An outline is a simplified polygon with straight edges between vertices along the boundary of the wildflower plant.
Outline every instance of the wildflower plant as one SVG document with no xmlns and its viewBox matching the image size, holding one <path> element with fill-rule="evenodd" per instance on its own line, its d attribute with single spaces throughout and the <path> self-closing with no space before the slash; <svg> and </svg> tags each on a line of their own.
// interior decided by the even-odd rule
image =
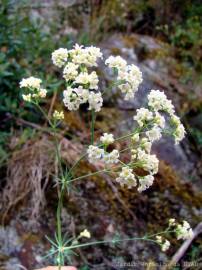
<svg viewBox="0 0 202 270">
<path fill-rule="evenodd" d="M 176 116 L 174 107 L 171 101 L 166 96 L 163 91 L 155 90 L 150 91 L 147 98 L 147 106 L 137 109 L 134 119 L 134 127 L 131 133 L 116 138 L 113 134 L 103 133 L 98 142 L 94 142 L 94 130 L 96 115 L 102 108 L 103 104 L 103 92 L 100 88 L 98 75 L 93 68 L 97 67 L 99 61 L 103 61 L 103 55 L 100 49 L 95 47 L 84 47 L 77 44 L 70 50 L 60 48 L 52 53 L 52 60 L 54 65 L 63 69 L 63 77 L 66 83 L 66 88 L 63 92 L 63 103 L 66 108 L 71 111 L 79 110 L 81 104 L 88 104 L 88 109 L 91 113 L 90 133 L 91 132 L 89 145 L 79 159 L 75 161 L 71 168 L 65 169 L 62 165 L 62 159 L 57 138 L 57 127 L 64 118 L 64 111 L 54 111 L 50 117 L 40 105 L 41 100 L 46 97 L 47 90 L 43 89 L 41 80 L 34 77 L 24 79 L 20 82 L 20 86 L 23 90 L 22 98 L 25 102 L 29 102 L 36 106 L 42 113 L 48 122 L 55 140 L 56 157 L 59 169 L 58 188 L 58 203 L 56 219 L 57 221 L 57 228 L 54 241 L 48 238 L 52 246 L 48 256 L 55 256 L 59 270 L 65 263 L 65 258 L 70 259 L 77 248 L 93 245 L 135 240 L 144 240 L 154 242 L 160 245 L 164 252 L 170 247 L 170 241 L 163 237 L 172 233 L 176 234 L 177 239 L 185 239 L 191 237 L 192 230 L 188 222 L 184 221 L 183 224 L 179 224 L 173 219 L 170 220 L 168 227 L 165 231 L 151 235 L 125 239 L 115 238 L 108 241 L 100 241 L 81 243 L 78 241 L 83 237 L 89 239 L 91 235 L 87 228 L 76 237 L 65 239 L 62 232 L 61 219 L 61 212 L 63 204 L 63 197 L 70 183 L 103 173 L 110 175 L 113 180 L 125 188 L 133 189 L 137 189 L 138 192 L 142 192 L 151 187 L 154 181 L 154 176 L 158 171 L 159 159 L 151 152 L 153 142 L 157 141 L 165 134 L 173 137 L 176 145 L 182 140 L 185 134 L 185 130 L 179 118 Z M 134 65 L 128 65 L 126 61 L 120 56 L 111 56 L 105 60 L 105 64 L 113 71 L 114 77 L 113 85 L 123 94 L 125 100 L 133 99 L 142 81 L 142 74 L 139 68 Z M 74 172 L 79 165 L 81 160 L 87 158 L 91 164 L 102 163 L 103 169 L 75 177 Z M 111 145 L 118 141 L 129 140 L 129 148 L 119 150 L 117 149 L 109 150 Z M 127 151 L 130 158 L 129 162 L 125 163 L 122 159 L 122 153 Z M 138 172 L 143 171 L 143 175 Z"/>
</svg>

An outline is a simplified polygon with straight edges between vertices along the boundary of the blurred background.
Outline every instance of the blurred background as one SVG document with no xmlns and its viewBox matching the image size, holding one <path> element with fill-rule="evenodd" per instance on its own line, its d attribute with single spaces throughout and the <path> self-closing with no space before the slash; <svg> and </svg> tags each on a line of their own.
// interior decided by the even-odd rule
<svg viewBox="0 0 202 270">
<path fill-rule="evenodd" d="M 57 193 L 53 177 L 57 172 L 54 159 L 54 148 L 52 136 L 46 129 L 47 125 L 40 113 L 31 106 L 22 102 L 19 81 L 23 78 L 31 75 L 42 78 L 48 91 L 48 97 L 42 105 L 49 114 L 56 108 L 65 110 L 65 119 L 59 131 L 61 148 L 64 164 L 69 165 L 76 159 L 83 150 L 83 144 L 88 144 L 89 138 L 88 122 L 89 116 L 87 111 L 69 112 L 63 106 L 61 100 L 64 84 L 60 71 L 53 66 L 51 60 L 51 52 L 60 47 L 70 48 L 76 43 L 87 45 L 95 45 L 101 48 L 105 56 L 120 55 L 130 63 L 138 64 L 143 73 L 144 81 L 133 102 L 124 102 L 119 93 L 113 91 L 106 96 L 104 109 L 98 114 L 95 129 L 97 138 L 103 132 L 113 132 L 118 135 L 128 132 L 132 127 L 132 118 L 136 109 L 144 104 L 146 95 L 150 89 L 162 89 L 176 106 L 176 110 L 186 128 L 186 137 L 180 145 L 175 145 L 172 140 L 165 138 L 155 145 L 153 151 L 160 158 L 160 168 L 155 180 L 155 184 L 148 190 L 140 194 L 133 190 L 127 190 L 118 186 L 108 178 L 96 177 L 82 181 L 71 187 L 71 195 L 65 197 L 63 213 L 63 230 L 69 236 L 74 235 L 86 228 L 92 233 L 92 239 L 110 239 L 116 233 L 123 237 L 132 237 L 146 233 L 154 233 L 162 230 L 166 227 L 168 219 L 172 217 L 180 221 L 186 219 L 194 228 L 202 219 L 202 165 L 202 16 L 202 4 L 200 0 L 67 0 L 38 0 L 32 1 L 0 0 L 0 194 L 0 217 L 1 221 L 0 232 L 0 269 L 5 270 L 32 269 L 53 263 L 52 258 L 44 260 L 43 256 L 50 247 L 44 235 L 53 236 L 55 225 L 55 213 L 57 205 Z M 129 269 L 120 267 L 120 263 L 135 262 L 143 262 L 133 269 L 161 269 L 160 266 L 150 266 L 154 263 L 166 263 L 181 245 L 176 240 L 170 239 L 172 244 L 170 250 L 165 254 L 155 245 L 144 242 L 123 243 L 118 245 L 90 247 L 78 251 L 79 256 L 72 259 L 72 264 L 83 270 L 94 269 Z M 202 238 L 198 237 L 193 243 L 175 269 L 201 269 L 202 257 Z M 112 79 L 102 64 L 97 71 L 101 77 L 100 87 L 104 87 Z M 94 168 L 87 161 L 83 161 L 78 173 L 83 174 Z M 183 262 L 197 262 L 194 266 L 185 266 Z M 145 266 L 146 261 L 152 264 Z"/>
</svg>

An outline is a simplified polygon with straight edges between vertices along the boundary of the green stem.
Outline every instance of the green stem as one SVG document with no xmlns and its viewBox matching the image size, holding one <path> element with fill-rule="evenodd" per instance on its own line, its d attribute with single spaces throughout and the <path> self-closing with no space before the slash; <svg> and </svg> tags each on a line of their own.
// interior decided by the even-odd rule
<svg viewBox="0 0 202 270">
<path fill-rule="evenodd" d="M 68 182 L 72 182 L 85 178 L 96 175 L 102 173 L 107 172 L 111 172 L 111 170 L 107 170 L 103 169 L 105 170 L 100 170 L 93 173 L 87 174 L 73 179 L 68 181 Z"/>
<path fill-rule="evenodd" d="M 61 189 L 59 184 L 58 193 L 58 202 L 56 215 L 57 229 L 57 237 L 58 245 L 61 247 L 63 245 L 62 232 L 61 215 L 63 204 L 64 192 L 65 190 L 64 185 L 62 185 Z M 56 152 L 56 156 L 59 167 L 59 174 L 63 175 L 61 176 L 63 177 L 64 176 L 63 172 L 62 163 L 61 157 L 59 149 L 59 145 L 56 132 L 56 125 L 53 121 L 53 124 L 44 110 L 43 110 L 39 104 L 34 102 L 34 104 L 39 110 L 43 115 L 48 122 L 51 127 L 53 132 L 54 142 Z M 61 270 L 62 265 L 64 265 L 64 256 L 63 252 L 59 252 L 58 263 L 58 269 Z"/>
<path fill-rule="evenodd" d="M 75 168 L 76 168 L 80 161 L 86 157 L 87 155 L 86 151 L 73 165 L 70 169 L 69 172 L 69 176 L 70 174 L 73 170 Z M 114 142 L 125 139 L 129 137 L 130 137 L 136 133 L 136 130 L 135 132 L 122 136 L 114 140 L 116 141 Z M 98 144 L 98 147 L 102 147 L 103 145 L 104 144 L 100 144 L 99 146 Z M 129 149 L 131 148 L 127 148 L 123 150 Z"/>
<path fill-rule="evenodd" d="M 83 175 L 68 181 L 69 182 L 67 183 L 72 182 L 83 179 L 84 178 L 85 178 L 96 175 L 102 173 L 115 173 L 116 171 L 104 169 L 102 170 L 101 170 L 91 173 Z M 132 164 L 127 165 L 129 164 L 126 164 L 119 160 L 122 165 L 125 166 L 129 166 L 129 165 L 131 166 L 132 165 L 133 168 L 138 167 L 142 165 L 142 163 L 138 162 Z M 118 167 L 115 168 L 118 169 L 122 167 L 123 166 L 120 166 Z"/>
<path fill-rule="evenodd" d="M 32 102 L 39 110 L 50 125 L 51 127 L 52 125 L 52 124 L 46 113 L 41 107 L 38 103 L 34 102 Z"/>
<path fill-rule="evenodd" d="M 94 143 L 94 133 L 95 121 L 96 115 L 95 114 L 95 110 L 93 109 L 91 113 L 91 145 L 95 144 Z"/>
<path fill-rule="evenodd" d="M 107 240 L 91 242 L 82 244 L 75 245 L 73 246 L 63 248 L 66 249 L 73 249 L 83 247 L 95 245 L 100 244 L 115 243 L 127 241 L 141 240 L 148 241 L 156 243 L 158 243 L 153 239 L 150 238 L 158 235 L 170 233 L 174 232 L 176 231 L 170 231 L 166 230 L 166 231 L 161 232 L 150 235 L 146 235 L 143 237 L 139 237 L 129 238 L 114 240 Z"/>
<path fill-rule="evenodd" d="M 54 142 L 56 153 L 57 161 L 59 165 L 60 172 L 62 175 L 63 177 L 63 173 L 62 162 L 59 149 L 59 145 L 56 133 L 56 129 L 55 126 L 52 126 L 53 134 L 54 138 Z"/>
<path fill-rule="evenodd" d="M 72 246 L 63 248 L 66 249 L 73 249 L 83 247 L 95 245 L 100 244 L 115 243 L 127 241 L 142 240 L 154 242 L 156 243 L 156 241 L 154 240 L 143 237 L 137 237 L 133 238 L 128 238 L 117 240 L 108 240 L 98 241 L 86 243 Z"/>
</svg>

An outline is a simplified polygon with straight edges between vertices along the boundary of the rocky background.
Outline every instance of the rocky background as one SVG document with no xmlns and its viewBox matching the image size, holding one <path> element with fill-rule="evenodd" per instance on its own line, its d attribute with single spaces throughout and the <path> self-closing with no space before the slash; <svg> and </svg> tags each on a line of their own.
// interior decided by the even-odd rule
<svg viewBox="0 0 202 270">
<path fill-rule="evenodd" d="M 50 57 L 53 50 L 59 47 L 70 47 L 76 42 L 86 45 L 94 44 L 100 47 L 105 55 L 120 55 L 130 63 L 138 64 L 143 73 L 144 80 L 133 102 L 125 102 L 114 88 L 111 93 L 107 93 L 103 110 L 98 114 L 95 129 L 95 136 L 99 137 L 102 132 L 112 132 L 118 136 L 132 129 L 132 118 L 137 108 L 144 104 L 146 95 L 150 89 L 164 90 L 166 94 L 173 102 L 186 128 L 186 137 L 180 145 L 175 145 L 167 138 L 162 139 L 152 150 L 160 158 L 160 168 L 152 188 L 141 194 L 118 186 L 105 176 L 93 177 L 77 183 L 71 187 L 71 195 L 65 197 L 63 213 L 63 230 L 69 236 L 77 234 L 86 227 L 92 233 L 92 240 L 109 239 L 117 232 L 122 237 L 131 237 L 142 235 L 147 232 L 153 233 L 163 230 L 166 226 L 169 218 L 173 217 L 180 221 L 186 219 L 194 228 L 202 219 L 202 180 L 202 93 L 201 62 L 202 54 L 201 27 L 202 7 L 199 1 L 143 1 L 94 0 L 90 1 L 11 1 L 5 0 L 0 7 L 0 90 L 0 194 L 1 225 L 0 230 L 0 269 L 5 270 L 33 269 L 53 263 L 52 259 L 43 259 L 50 246 L 44 235 L 53 236 L 55 227 L 55 213 L 57 205 L 57 192 L 52 175 L 57 173 L 54 157 L 54 147 L 51 134 L 44 130 L 46 124 L 39 113 L 22 102 L 18 84 L 21 78 L 32 74 L 45 80 L 50 93 L 47 102 L 42 105 L 49 113 L 54 108 L 62 108 L 61 95 L 55 95 L 55 88 L 62 92 L 64 86 L 57 69 L 53 68 Z M 94 269 L 162 269 L 161 263 L 167 263 L 179 247 L 181 243 L 171 239 L 172 246 L 166 254 L 161 252 L 159 247 L 153 244 L 139 241 L 122 243 L 117 246 L 107 245 L 86 248 L 78 250 L 79 256 L 72 257 L 72 264 L 83 270 Z M 79 156 L 89 139 L 89 131 L 87 123 L 90 118 L 87 111 L 71 112 L 65 110 L 65 120 L 61 127 L 60 134 L 61 153 L 64 161 L 68 166 Z M 202 239 L 199 235 L 175 269 L 201 269 Z M 102 78 L 100 87 L 104 87 L 112 79 L 102 64 L 98 72 Z M 85 173 L 94 168 L 86 161 L 82 161 L 78 174 Z M 138 266 L 128 267 L 121 267 L 121 263 L 138 262 Z M 185 266 L 183 262 L 195 262 L 194 266 Z"/>
</svg>

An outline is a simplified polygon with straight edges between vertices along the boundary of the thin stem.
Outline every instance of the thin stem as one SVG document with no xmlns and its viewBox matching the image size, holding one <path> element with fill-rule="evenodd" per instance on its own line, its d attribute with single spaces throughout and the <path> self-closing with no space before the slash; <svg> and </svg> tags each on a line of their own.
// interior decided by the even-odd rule
<svg viewBox="0 0 202 270">
<path fill-rule="evenodd" d="M 62 232 L 61 215 L 63 204 L 64 190 L 65 190 L 63 185 L 61 189 L 59 184 L 58 193 L 58 202 L 56 215 L 57 229 L 57 239 L 59 246 L 62 246 L 63 242 L 62 236 Z M 54 122 L 52 123 L 45 111 L 44 111 L 38 103 L 34 103 L 37 108 L 38 108 L 50 125 L 53 131 L 54 141 L 55 148 L 56 152 L 56 156 L 59 167 L 59 174 L 60 172 L 63 178 L 63 171 L 61 157 L 59 149 L 59 144 L 57 139 L 56 130 L 56 125 Z M 62 252 L 59 252 L 58 263 L 58 269 L 61 270 L 61 268 L 64 263 L 64 256 Z"/>
<path fill-rule="evenodd" d="M 82 244 L 80 244 L 68 247 L 64 247 L 64 249 L 73 249 L 83 247 L 95 245 L 100 244 L 115 243 L 127 241 L 141 240 L 148 241 L 156 243 L 158 242 L 150 238 L 158 235 L 165 234 L 174 232 L 176 231 L 171 231 L 167 230 L 162 232 L 161 232 L 150 235 L 146 235 L 143 237 L 139 237 L 129 238 L 113 240 L 107 240 L 91 242 Z"/>
<path fill-rule="evenodd" d="M 63 191 L 59 191 L 59 197 L 57 209 L 57 215 L 56 213 L 57 219 L 57 237 L 59 245 L 60 246 L 62 246 L 62 230 L 61 219 L 61 215 L 63 200 Z M 61 266 L 63 259 L 63 255 L 60 251 L 59 253 L 59 259 L 58 264 L 59 270 L 60 270 L 62 265 Z"/>
<path fill-rule="evenodd" d="M 63 173 L 62 162 L 59 149 L 59 144 L 56 133 L 56 129 L 55 126 L 52 126 L 53 133 L 54 139 L 55 148 L 56 152 L 56 155 L 59 166 L 60 172 L 62 175 L 63 178 Z"/>
<path fill-rule="evenodd" d="M 73 169 L 77 166 L 80 161 L 86 157 L 87 153 L 84 153 L 73 165 L 69 170 L 68 176 L 69 175 L 70 177 L 72 170 L 73 172 Z"/>
<path fill-rule="evenodd" d="M 52 124 L 46 113 L 41 107 L 38 103 L 34 102 L 33 103 L 40 111 L 43 115 L 50 125 L 51 127 L 52 125 Z"/>
<path fill-rule="evenodd" d="M 177 231 L 173 230 L 171 231 L 167 230 L 165 231 L 164 231 L 150 235 L 148 235 L 148 237 L 152 237 L 163 234 L 168 233 L 174 233 Z"/>
<path fill-rule="evenodd" d="M 93 109 L 91 113 L 91 145 L 95 144 L 94 143 L 94 133 L 95 121 L 96 115 L 95 114 L 95 110 Z"/>
<path fill-rule="evenodd" d="M 127 241 L 142 240 L 154 242 L 156 243 L 156 241 L 148 238 L 142 237 L 137 237 L 133 238 L 128 238 L 116 240 L 108 240 L 98 241 L 86 243 L 72 246 L 68 247 L 64 247 L 64 249 L 73 249 L 83 247 L 95 245 L 100 244 L 115 243 Z"/>
<path fill-rule="evenodd" d="M 102 170 L 101 170 L 88 174 L 83 175 L 68 181 L 69 182 L 67 183 L 72 182 L 83 179 L 84 178 L 85 178 L 96 175 L 102 173 L 115 173 L 116 171 L 104 169 Z M 135 162 L 137 163 L 129 164 L 133 166 L 133 168 L 143 165 L 142 164 L 141 162 Z M 129 165 L 127 164 L 126 164 L 119 160 L 122 165 L 127 166 Z M 118 169 L 122 166 L 118 166 L 118 167 L 115 168 Z"/>
<path fill-rule="evenodd" d="M 72 172 L 74 168 L 76 168 L 80 161 L 86 157 L 87 155 L 86 151 L 73 165 L 69 170 L 69 174 L 70 173 Z M 121 140 L 125 139 L 132 136 L 133 135 L 138 131 L 134 131 L 134 132 L 123 136 L 119 137 L 114 140 L 115 142 Z M 102 147 L 103 145 L 104 144 L 99 144 L 98 147 Z M 127 149 L 123 149 L 126 150 L 131 148 L 125 148 Z"/>
<path fill-rule="evenodd" d="M 68 181 L 68 182 L 72 182 L 85 178 L 96 175 L 100 173 L 109 172 L 111 172 L 111 170 L 109 170 L 103 169 L 105 170 L 100 170 L 93 173 L 87 174 L 73 179 Z"/>
</svg>

